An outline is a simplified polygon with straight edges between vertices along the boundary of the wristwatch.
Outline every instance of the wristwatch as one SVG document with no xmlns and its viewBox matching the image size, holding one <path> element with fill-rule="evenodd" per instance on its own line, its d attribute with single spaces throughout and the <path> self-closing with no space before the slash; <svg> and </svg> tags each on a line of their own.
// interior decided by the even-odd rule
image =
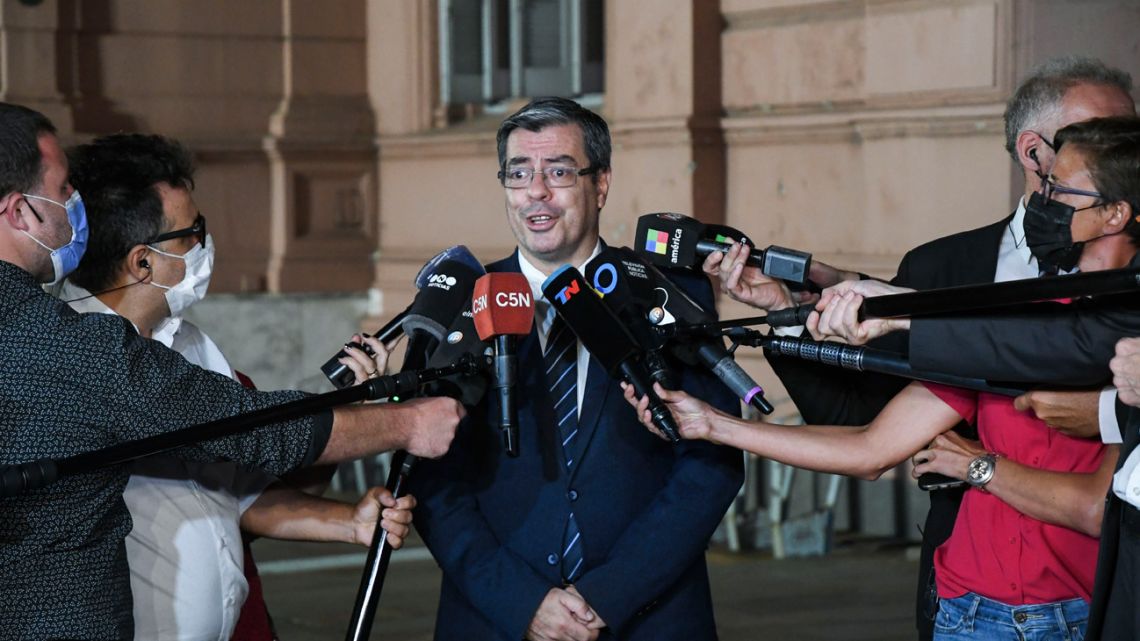
<svg viewBox="0 0 1140 641">
<path fill-rule="evenodd" d="M 995 472 L 997 456 L 992 453 L 986 453 L 975 458 L 969 463 L 965 481 L 974 487 L 983 488 L 992 480 Z"/>
</svg>

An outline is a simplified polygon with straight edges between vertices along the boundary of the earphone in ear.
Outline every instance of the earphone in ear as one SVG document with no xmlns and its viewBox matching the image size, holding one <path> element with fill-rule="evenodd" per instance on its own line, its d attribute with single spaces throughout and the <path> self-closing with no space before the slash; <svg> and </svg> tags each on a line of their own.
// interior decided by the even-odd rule
<svg viewBox="0 0 1140 641">
<path fill-rule="evenodd" d="M 140 268 L 150 270 L 151 268 L 148 261 L 145 259 L 141 259 L 138 264 L 139 264 Z"/>
<path fill-rule="evenodd" d="M 1039 161 L 1037 157 L 1037 152 L 1035 148 L 1033 148 L 1028 151 L 1027 155 L 1034 160 L 1034 161 L 1039 163 Z"/>
</svg>

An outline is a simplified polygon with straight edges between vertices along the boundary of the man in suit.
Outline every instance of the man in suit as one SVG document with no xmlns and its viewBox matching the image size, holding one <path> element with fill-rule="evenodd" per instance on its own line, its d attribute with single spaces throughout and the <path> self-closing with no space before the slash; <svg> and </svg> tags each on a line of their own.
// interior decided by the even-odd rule
<svg viewBox="0 0 1140 641">
<path fill-rule="evenodd" d="M 506 457 L 496 434 L 486 426 L 487 402 L 475 408 L 450 457 L 424 465 L 413 479 L 413 492 L 420 501 L 414 521 L 443 571 L 436 639 L 500 639 L 504 641 L 613 638 L 655 640 L 716 638 L 704 552 L 707 542 L 743 481 L 743 462 L 739 451 L 716 446 L 670 445 L 646 432 L 625 402 L 618 385 L 584 349 L 542 296 L 540 283 L 563 263 L 581 267 L 602 249 L 598 221 L 612 180 L 608 126 L 601 117 L 564 98 L 538 98 L 504 121 L 498 131 L 499 178 L 505 189 L 508 224 L 519 243 L 516 253 L 488 266 L 488 271 L 522 272 L 530 282 L 536 301 L 536 328 L 518 344 L 518 382 L 515 388 L 521 444 L 518 458 Z M 684 371 L 684 387 L 705 395 L 725 411 L 738 411 L 739 402 L 708 374 Z M 706 283 L 692 279 L 680 284 L 710 309 L 713 299 Z"/>
<path fill-rule="evenodd" d="M 937 239 L 906 253 L 891 283 L 916 290 L 1038 277 L 1039 269 L 1026 244 L 1023 224 L 1026 202 L 1048 172 L 1054 159 L 1053 136 L 1062 126 L 1094 117 L 1135 114 L 1129 75 L 1088 58 L 1066 57 L 1046 62 L 1017 88 L 1005 111 L 1006 148 L 1025 178 L 1023 197 L 1013 213 L 988 226 Z M 864 424 L 874 417 L 907 382 L 893 377 L 854 373 L 789 358 L 774 357 L 769 361 L 808 423 L 833 424 Z M 931 505 L 925 524 L 916 605 L 916 621 L 921 639 L 930 639 L 937 602 L 933 573 L 933 551 L 950 536 L 962 495 L 960 488 L 931 492 Z M 784 285 L 764 278 L 756 270 L 744 268 L 742 251 L 736 248 L 722 259 L 714 254 L 706 263 L 706 271 L 720 278 L 724 290 L 733 298 L 769 310 L 791 306 L 794 301 Z M 1057 393 L 1035 392 L 1019 399 L 1021 409 L 1033 409 L 1045 422 L 1082 434 L 1097 433 L 1099 413 L 1113 420 L 1112 412 L 1098 413 L 1100 406 L 1112 407 L 1111 396 L 1099 400 L 1098 393 Z M 876 347 L 907 353 L 906 335 L 894 334 L 876 341 Z M 848 274 L 819 267 L 815 273 L 831 279 L 820 284 L 829 285 Z M 963 423 L 957 430 L 969 429 Z"/>
</svg>

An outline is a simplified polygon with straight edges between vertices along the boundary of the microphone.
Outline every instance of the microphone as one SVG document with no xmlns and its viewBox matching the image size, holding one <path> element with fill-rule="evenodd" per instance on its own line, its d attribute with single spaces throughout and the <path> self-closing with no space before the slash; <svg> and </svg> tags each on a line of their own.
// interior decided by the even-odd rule
<svg viewBox="0 0 1140 641">
<path fill-rule="evenodd" d="M 768 415 L 775 409 L 764 396 L 763 389 L 735 360 L 723 343 L 723 339 L 707 337 L 695 337 L 686 343 L 673 342 L 674 348 L 673 353 L 683 360 L 692 363 L 697 363 L 710 370 L 721 382 L 746 403 Z M 655 304 L 648 312 L 657 318 L 648 320 L 655 325 L 681 323 L 692 325 L 715 321 L 715 316 L 703 308 L 653 265 L 642 262 L 637 254 L 627 248 L 615 250 L 621 257 L 618 264 L 627 269 L 633 268 L 636 273 L 644 272 L 648 277 L 643 282 L 650 283 L 657 294 Z M 631 283 L 638 279 L 630 278 Z"/>
<path fill-rule="evenodd" d="M 477 362 L 480 367 L 477 376 L 469 371 L 462 371 L 450 376 L 439 378 L 424 389 L 426 396 L 445 396 L 454 398 L 469 407 L 476 405 L 486 395 L 487 385 L 486 373 L 491 364 L 491 348 L 478 336 L 470 308 L 465 308 L 445 330 L 444 338 L 431 352 L 426 364 L 430 368 L 439 368 L 451 363 L 467 360 Z"/>
<path fill-rule="evenodd" d="M 679 389 L 680 385 L 677 375 L 665 358 L 665 339 L 652 329 L 653 321 L 648 318 L 659 308 L 656 302 L 658 295 L 651 277 L 643 262 L 630 252 L 628 256 L 618 249 L 607 247 L 584 266 L 584 276 L 607 305 L 619 318 L 644 352 L 643 361 L 651 377 L 667 389 Z"/>
<path fill-rule="evenodd" d="M 347 356 L 347 352 L 343 348 L 322 365 L 320 369 L 334 386 L 339 389 L 353 385 L 355 376 L 351 369 L 346 365 L 340 362 L 341 358 Z M 403 335 L 404 329 L 402 324 L 412 307 L 410 306 L 398 314 L 372 335 L 382 343 L 387 343 Z M 367 344 L 351 342 L 347 345 L 359 348 L 370 356 L 374 355 L 373 350 Z"/>
<path fill-rule="evenodd" d="M 453 351 L 470 350 L 470 338 L 475 332 L 463 332 L 463 321 L 470 323 L 471 292 L 475 281 L 486 271 L 465 246 L 458 245 L 445 250 L 428 262 L 416 277 L 416 284 L 419 290 L 402 324 L 409 337 L 401 372 L 418 369 L 452 356 Z M 377 521 L 352 613 L 348 639 L 368 639 L 392 552 L 387 540 L 387 533 Z M 396 499 L 406 492 L 407 480 L 414 468 L 417 458 L 404 450 L 394 452 L 386 487 Z M 462 394 L 473 390 L 478 392 L 476 384 L 469 382 L 481 380 L 476 376 L 460 376 L 454 384 Z M 389 400 L 399 402 L 399 398 L 393 397 Z M 468 398 L 460 397 L 465 404 Z"/>
<path fill-rule="evenodd" d="M 447 327 L 466 304 L 462 291 L 451 292 L 462 277 L 469 285 L 484 272 L 483 267 L 464 245 L 456 245 L 442 251 L 427 262 L 419 271 L 414 282 L 418 291 L 412 303 L 373 335 L 385 344 L 407 333 L 418 330 L 426 333 L 436 340 L 443 340 Z M 338 361 L 347 355 L 343 348 L 321 366 L 321 370 L 337 389 L 351 386 L 355 378 L 352 370 Z M 417 348 L 426 347 L 425 339 L 421 339 Z M 359 346 L 367 352 L 372 351 L 365 345 Z"/>
<path fill-rule="evenodd" d="M 705 225 L 696 219 L 676 213 L 655 213 L 641 216 L 638 220 L 635 246 L 637 253 L 655 265 L 663 267 L 697 268 L 709 254 L 716 252 L 727 252 L 731 247 L 728 234 L 736 234 L 735 238 L 751 246 L 746 264 L 760 268 L 764 275 L 798 285 L 809 285 L 809 273 L 812 254 L 772 245 L 763 250 L 752 247 L 739 231 L 727 226 L 715 225 Z"/>
<path fill-rule="evenodd" d="M 458 246 L 459 251 L 452 252 L 446 259 L 430 261 L 416 281 L 424 283 L 404 323 L 406 332 L 413 336 L 435 336 L 438 327 L 438 342 L 426 350 L 426 366 L 438 367 L 455 361 L 467 355 L 474 355 L 483 363 L 487 346 L 479 338 L 474 326 L 471 308 L 473 290 L 478 279 L 486 273 L 482 265 L 465 247 Z M 439 380 L 425 390 L 427 395 L 449 396 L 468 406 L 476 405 L 486 393 L 486 382 L 483 376 L 458 375 Z"/>
<path fill-rule="evenodd" d="M 519 336 L 526 336 L 530 334 L 534 321 L 533 293 L 525 276 L 519 273 L 488 273 L 475 282 L 472 305 L 474 325 L 480 339 L 486 341 L 494 339 L 494 365 L 493 386 L 498 393 L 498 412 L 497 425 L 503 440 L 504 449 L 511 458 L 519 455 L 519 440 L 517 407 L 513 393 L 517 378 L 517 341 Z"/>
<path fill-rule="evenodd" d="M 639 351 L 634 340 L 620 320 L 602 301 L 596 292 L 592 290 L 578 270 L 565 264 L 543 282 L 542 290 L 546 298 L 586 348 L 603 366 L 611 376 L 620 375 L 632 385 L 639 396 L 643 395 L 649 397 L 649 409 L 654 426 L 674 443 L 681 441 L 679 431 L 671 413 L 653 389 L 651 379 L 643 363 L 638 359 Z"/>
<path fill-rule="evenodd" d="M 906 357 L 891 351 L 872 348 L 851 346 L 829 341 L 822 342 L 795 337 L 761 336 L 757 334 L 745 342 L 762 346 L 767 354 L 783 355 L 860 372 L 870 371 L 907 378 L 1007 396 L 1015 397 L 1025 393 L 1027 389 L 991 383 L 987 380 L 913 369 Z"/>
</svg>

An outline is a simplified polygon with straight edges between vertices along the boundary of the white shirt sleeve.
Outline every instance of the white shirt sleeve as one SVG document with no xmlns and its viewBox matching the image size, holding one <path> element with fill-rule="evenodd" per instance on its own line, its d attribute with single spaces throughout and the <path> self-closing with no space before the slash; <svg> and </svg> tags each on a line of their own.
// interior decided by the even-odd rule
<svg viewBox="0 0 1140 641">
<path fill-rule="evenodd" d="M 806 329 L 804 325 L 797 325 L 799 326 L 783 327 L 779 327 L 773 328 L 773 332 L 776 336 L 791 337 L 802 337 Z"/>
<path fill-rule="evenodd" d="M 1140 448 L 1131 453 L 1113 479 L 1113 492 L 1123 501 L 1136 507 L 1140 507 Z"/>
<path fill-rule="evenodd" d="M 1115 409 L 1117 394 L 1116 388 L 1110 386 L 1103 389 L 1100 394 L 1098 411 L 1101 440 L 1106 444 L 1122 444 L 1122 436 Z"/>
</svg>

